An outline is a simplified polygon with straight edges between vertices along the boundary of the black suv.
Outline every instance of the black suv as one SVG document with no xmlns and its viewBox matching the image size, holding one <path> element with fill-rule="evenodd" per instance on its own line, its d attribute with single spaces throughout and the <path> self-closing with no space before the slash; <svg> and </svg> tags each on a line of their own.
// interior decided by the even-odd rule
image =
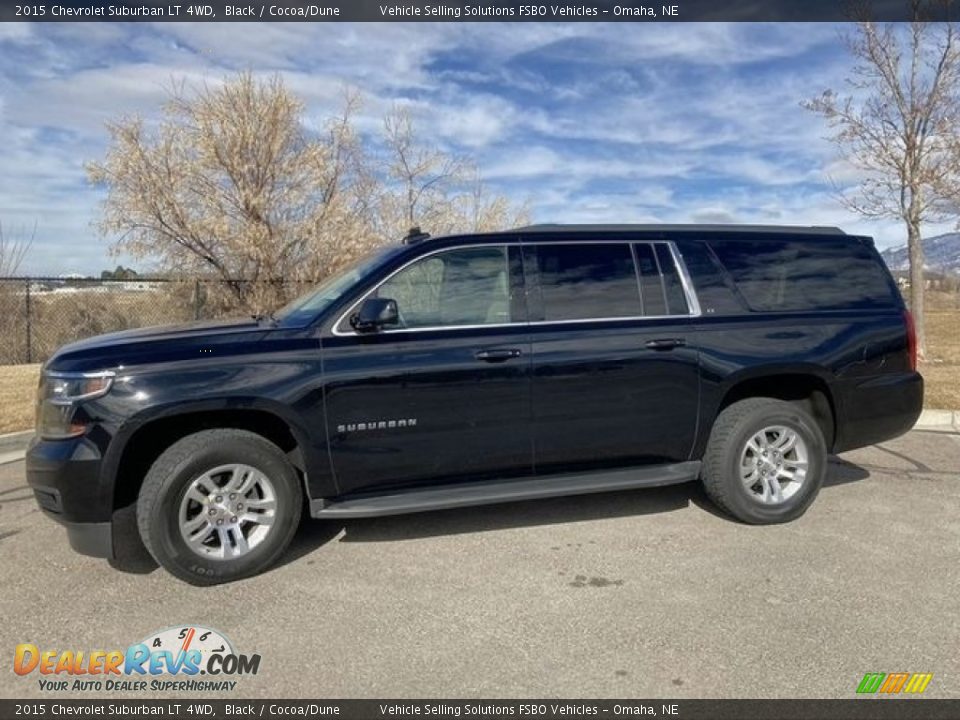
<svg viewBox="0 0 960 720">
<path fill-rule="evenodd" d="M 27 475 L 41 509 L 66 526 L 72 547 L 82 553 L 111 558 L 117 550 L 116 514 L 134 506 L 141 538 L 158 563 L 183 580 L 208 585 L 258 573 L 272 564 L 288 545 L 304 510 L 314 518 L 347 519 L 702 480 L 713 501 L 740 521 L 761 524 L 793 520 L 810 506 L 825 478 L 827 455 L 901 435 L 913 425 L 923 405 L 911 317 L 871 240 L 834 229 L 725 226 L 537 226 L 502 232 L 435 238 L 413 231 L 402 244 L 382 249 L 275 314 L 258 319 L 125 331 L 63 347 L 42 369 L 36 438 L 28 451 Z"/>
</svg>

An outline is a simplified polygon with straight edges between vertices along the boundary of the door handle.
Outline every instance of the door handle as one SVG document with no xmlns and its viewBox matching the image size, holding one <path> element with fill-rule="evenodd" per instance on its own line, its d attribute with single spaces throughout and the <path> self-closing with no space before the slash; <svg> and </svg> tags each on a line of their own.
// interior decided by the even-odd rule
<svg viewBox="0 0 960 720">
<path fill-rule="evenodd" d="M 487 362 L 502 362 L 514 358 L 520 357 L 522 353 L 521 349 L 509 348 L 504 349 L 493 349 L 477 351 L 474 356 L 476 359 Z"/>
<path fill-rule="evenodd" d="M 653 350 L 670 350 L 679 347 L 683 347 L 687 344 L 684 338 L 661 338 L 647 341 L 645 344 L 646 347 Z"/>
</svg>

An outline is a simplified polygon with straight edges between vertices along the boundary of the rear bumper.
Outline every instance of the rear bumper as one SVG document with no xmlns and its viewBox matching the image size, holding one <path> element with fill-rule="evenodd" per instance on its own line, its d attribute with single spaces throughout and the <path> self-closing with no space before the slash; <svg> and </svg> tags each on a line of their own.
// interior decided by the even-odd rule
<svg viewBox="0 0 960 720">
<path fill-rule="evenodd" d="M 834 452 L 841 452 L 881 442 L 901 435 L 909 431 L 917 421 L 923 408 L 923 380 L 918 372 L 894 373 L 845 383 L 839 388 L 841 404 Z"/>
<path fill-rule="evenodd" d="M 26 455 L 26 469 L 27 481 L 33 492 L 38 505 L 45 515 L 65 526 L 70 544 L 75 551 L 86 555 L 109 558 L 114 557 L 112 519 L 112 488 L 105 488 L 101 478 L 101 456 L 95 445 L 84 438 L 51 441 L 36 438 L 31 442 Z"/>
</svg>

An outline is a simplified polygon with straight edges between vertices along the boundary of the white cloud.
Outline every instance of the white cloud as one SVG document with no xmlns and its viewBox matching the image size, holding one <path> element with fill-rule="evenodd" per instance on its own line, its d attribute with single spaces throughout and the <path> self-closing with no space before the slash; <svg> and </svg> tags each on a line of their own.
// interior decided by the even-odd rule
<svg viewBox="0 0 960 720">
<path fill-rule="evenodd" d="M 25 127 L 51 127 L 105 140 L 105 124 L 108 120 L 135 113 L 154 112 L 160 107 L 175 79 L 185 79 L 194 83 L 219 82 L 218 76 L 198 72 L 192 68 L 144 63 L 131 63 L 110 67 L 84 69 L 68 75 L 36 81 L 12 94 L 7 114 L 9 122 Z"/>
<path fill-rule="evenodd" d="M 372 23 L 362 24 L 264 23 L 74 24 L 0 24 L 0 166 L 0 219 L 28 226 L 39 220 L 35 269 L 53 272 L 101 269 L 106 245 L 90 230 L 102 193 L 84 183 L 83 162 L 102 155 L 106 145 L 105 121 L 127 113 L 155 114 L 173 77 L 215 84 L 227 73 L 247 68 L 263 74 L 278 73 L 307 105 L 307 125 L 317 129 L 340 107 L 344 87 L 358 88 L 366 99 L 356 121 L 360 132 L 373 136 L 381 130 L 383 115 L 397 102 L 410 106 L 422 135 L 454 151 L 475 155 L 491 187 L 521 199 L 528 198 L 538 221 L 652 222 L 717 221 L 838 224 L 851 231 L 877 235 L 880 245 L 899 244 L 903 234 L 896 222 L 868 222 L 845 211 L 830 193 L 829 177 L 841 183 L 857 181 L 858 171 L 836 160 L 822 123 L 798 104 L 827 87 L 840 87 L 847 67 L 834 27 L 825 25 L 532 23 Z M 66 262 L 82 263 L 83 267 L 59 267 Z"/>
<path fill-rule="evenodd" d="M 30 24 L 18 22 L 8 22 L 6 23 L 0 23 L 0 43 L 7 42 L 21 42 L 32 38 L 32 29 Z"/>
</svg>

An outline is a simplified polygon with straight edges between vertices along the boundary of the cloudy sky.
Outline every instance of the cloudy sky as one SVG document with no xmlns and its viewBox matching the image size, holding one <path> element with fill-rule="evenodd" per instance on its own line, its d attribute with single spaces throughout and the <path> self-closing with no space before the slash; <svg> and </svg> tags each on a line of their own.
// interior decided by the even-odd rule
<svg viewBox="0 0 960 720">
<path fill-rule="evenodd" d="M 831 181 L 848 182 L 852 173 L 835 161 L 822 121 L 799 107 L 799 102 L 829 87 L 841 88 L 849 64 L 836 27 L 826 24 L 356 24 L 46 24 L 0 24 L 0 219 L 8 233 L 38 228 L 34 247 L 24 270 L 33 273 L 96 273 L 119 262 L 108 256 L 109 242 L 92 228 L 103 193 L 85 182 L 84 162 L 103 156 L 106 140 L 104 121 L 126 114 L 155 114 L 172 79 L 215 82 L 232 71 L 279 72 L 308 105 L 308 122 L 319 124 L 337 108 L 345 84 L 360 89 L 366 99 L 359 122 L 362 131 L 374 133 L 384 112 L 397 102 L 410 104 L 421 129 L 449 149 L 471 153 L 492 189 L 529 202 L 536 222 L 745 222 L 788 224 L 833 224 L 876 237 L 881 248 L 903 244 L 903 232 L 895 222 L 867 222 L 843 210 L 833 196 Z"/>
</svg>

